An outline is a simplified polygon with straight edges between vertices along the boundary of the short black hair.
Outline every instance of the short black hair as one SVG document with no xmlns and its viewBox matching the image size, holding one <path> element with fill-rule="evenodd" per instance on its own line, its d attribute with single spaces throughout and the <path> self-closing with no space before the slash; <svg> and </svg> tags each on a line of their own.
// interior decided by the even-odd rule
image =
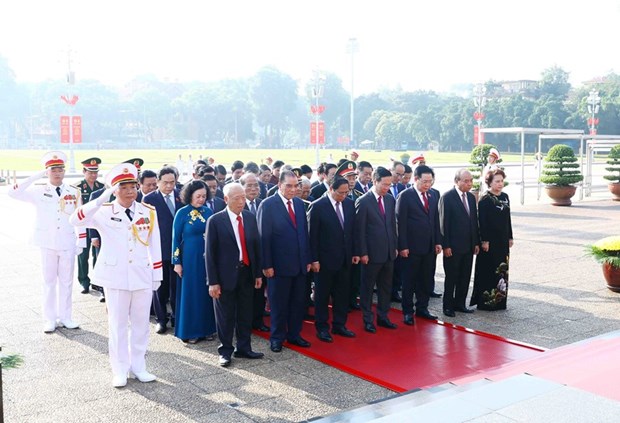
<svg viewBox="0 0 620 423">
<path fill-rule="evenodd" d="M 297 176 L 290 170 L 282 170 L 279 176 L 279 182 L 281 183 L 285 181 L 287 177 L 292 177 L 296 179 L 297 181 Z"/>
<path fill-rule="evenodd" d="M 206 165 L 203 170 L 203 174 L 211 174 L 215 173 L 215 169 L 211 166 L 210 165 Z"/>
<path fill-rule="evenodd" d="M 207 162 L 206 161 L 202 159 L 198 159 L 195 163 L 197 165 L 207 165 Z"/>
<path fill-rule="evenodd" d="M 259 166 L 254 162 L 250 161 L 246 163 L 244 169 L 245 172 L 249 172 L 258 175 L 260 171 Z"/>
<path fill-rule="evenodd" d="M 424 165 L 420 165 L 415 168 L 414 172 L 414 176 L 418 178 L 419 178 L 424 174 L 431 174 L 434 179 L 435 175 L 433 169 L 428 166 Z"/>
<path fill-rule="evenodd" d="M 269 166 L 265 164 L 261 164 L 259 167 L 260 171 L 260 173 L 262 173 L 266 171 L 271 171 L 271 168 Z"/>
<path fill-rule="evenodd" d="M 168 166 L 166 166 L 162 168 L 158 171 L 157 178 L 159 180 L 161 180 L 162 177 L 168 174 L 172 174 L 175 176 L 175 180 L 178 177 L 176 169 L 173 169 L 175 168 Z"/>
<path fill-rule="evenodd" d="M 407 164 L 403 164 L 404 166 L 404 172 L 405 174 L 412 173 L 413 171 L 411 167 Z"/>
<path fill-rule="evenodd" d="M 340 176 L 336 176 L 329 184 L 330 188 L 335 191 L 336 190 L 341 186 L 346 184 L 348 187 L 348 181 L 344 178 Z"/>
<path fill-rule="evenodd" d="M 373 167 L 371 163 L 367 161 L 360 161 L 357 167 L 360 172 L 363 168 L 369 168 L 373 169 Z"/>
<path fill-rule="evenodd" d="M 281 168 L 285 163 L 284 161 L 280 160 L 276 160 L 272 165 L 272 169 L 275 168 Z"/>
<path fill-rule="evenodd" d="M 231 171 L 233 172 L 237 170 L 245 168 L 244 167 L 244 163 L 240 160 L 236 160 L 232 163 L 231 167 Z"/>
<path fill-rule="evenodd" d="M 209 181 L 213 181 L 217 182 L 217 180 L 214 175 L 210 174 L 203 174 L 200 179 L 206 182 Z"/>
<path fill-rule="evenodd" d="M 313 172 L 312 168 L 308 165 L 307 164 L 303 164 L 300 168 L 301 169 L 301 173 L 304 174 L 309 173 L 313 173 Z"/>
<path fill-rule="evenodd" d="M 154 171 L 147 169 L 143 171 L 142 171 L 139 177 L 140 184 L 141 183 L 143 183 L 144 179 L 147 178 L 153 178 L 153 177 L 157 178 L 157 174 Z"/>
<path fill-rule="evenodd" d="M 384 167 L 380 166 L 378 166 L 374 171 L 372 176 L 372 180 L 376 182 L 380 182 L 382 178 L 387 177 L 392 177 L 392 175 L 391 171 L 390 171 Z"/>
<path fill-rule="evenodd" d="M 210 200 L 211 196 L 210 191 L 207 185 L 201 180 L 192 180 L 184 185 L 180 193 L 180 198 L 182 203 L 186 205 L 190 204 L 193 193 L 201 189 L 206 189 L 207 201 Z"/>
<path fill-rule="evenodd" d="M 215 172 L 216 174 L 225 175 L 227 174 L 226 168 L 222 165 L 220 164 L 215 167 Z"/>
<path fill-rule="evenodd" d="M 325 162 L 321 162 L 323 163 L 320 163 L 317 169 L 317 174 L 324 174 L 325 172 L 325 167 L 326 163 Z"/>
<path fill-rule="evenodd" d="M 326 163 L 324 167 L 325 170 L 324 173 L 327 174 L 330 172 L 328 171 L 332 169 L 332 168 L 336 169 L 339 167 L 336 164 L 332 163 Z"/>
</svg>

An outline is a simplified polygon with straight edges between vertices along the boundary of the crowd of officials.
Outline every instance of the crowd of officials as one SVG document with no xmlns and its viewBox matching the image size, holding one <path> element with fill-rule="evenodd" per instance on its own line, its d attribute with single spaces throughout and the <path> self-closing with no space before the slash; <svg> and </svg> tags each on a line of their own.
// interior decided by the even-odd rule
<svg viewBox="0 0 620 423">
<path fill-rule="evenodd" d="M 251 349 L 251 329 L 270 333 L 270 350 L 280 353 L 285 343 L 302 347 L 312 346 L 301 334 L 303 319 L 314 319 L 317 340 L 331 344 L 336 336 L 353 338 L 357 335 L 346 326 L 350 310 L 361 309 L 363 329 L 369 333 L 398 327 L 389 316 L 391 302 L 402 302 L 402 323 L 414 326 L 416 318 L 437 319 L 428 309 L 430 297 L 442 297 L 434 291 L 437 256 L 442 253 L 444 271 L 443 314 L 453 318 L 456 312 L 473 313 L 466 303 L 475 255 L 474 284 L 469 305 L 486 310 L 505 309 L 508 291 L 509 250 L 513 243 L 509 197 L 502 192 L 505 173 L 495 164 L 484 169 L 481 184 L 487 189 L 479 200 L 472 194 L 473 176 L 467 169 L 459 169 L 454 176 L 454 188 L 442 194 L 433 187 L 435 175 L 421 154 L 407 163 L 395 161 L 384 168 L 359 159 L 356 151 L 336 163 L 322 163 L 315 173 L 307 164 L 297 168 L 266 158 L 263 164 L 235 161 L 229 170 L 210 159 L 197 161 L 186 182 L 175 166 L 164 165 L 158 172 L 142 169 L 145 161 L 135 158 L 114 166 L 106 175 L 105 184 L 98 181 L 100 158 L 82 160 L 84 179 L 73 186 L 64 182 L 66 156 L 60 151 L 47 152 L 42 160 L 45 169 L 13 187 L 9 196 L 34 204 L 37 214 L 33 243 L 41 248 L 44 286 L 43 295 L 44 332 L 51 333 L 60 325 L 73 330 L 80 325 L 72 320 L 71 301 L 75 256 L 78 255 L 78 278 L 84 294 L 97 289 L 107 306 L 109 325 L 109 351 L 114 387 L 126 386 L 128 375 L 147 383 L 157 378 L 146 370 L 145 355 L 149 338 L 150 315 L 155 317 L 157 334 L 163 334 L 173 327 L 174 335 L 189 344 L 219 338 L 219 365 L 229 367 L 232 357 L 259 359 L 264 355 Z M 268 326 L 263 316 L 270 315 Z"/>
</svg>

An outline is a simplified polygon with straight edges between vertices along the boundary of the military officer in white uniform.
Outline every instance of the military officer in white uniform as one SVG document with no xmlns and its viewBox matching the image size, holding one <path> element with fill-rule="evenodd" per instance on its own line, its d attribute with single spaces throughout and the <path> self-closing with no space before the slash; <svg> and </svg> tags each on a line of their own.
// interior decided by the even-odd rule
<svg viewBox="0 0 620 423">
<path fill-rule="evenodd" d="M 138 172 L 134 165 L 123 163 L 110 170 L 106 177 L 106 183 L 108 187 L 100 197 L 78 208 L 69 219 L 72 224 L 81 227 L 95 228 L 99 232 L 101 239 L 101 248 L 92 278 L 94 283 L 104 288 L 108 312 L 109 334 L 109 352 L 113 378 L 112 383 L 114 387 L 124 387 L 127 382 L 128 372 L 142 382 L 152 382 L 157 378 L 146 370 L 145 357 L 149 335 L 149 317 L 153 291 L 159 287 L 162 279 L 162 263 L 159 230 L 155 208 L 136 201 L 138 190 L 137 182 Z M 105 203 L 113 193 L 117 197 L 114 201 Z"/>
<path fill-rule="evenodd" d="M 14 186 L 9 192 L 9 197 L 34 204 L 36 211 L 32 243 L 41 249 L 43 280 L 43 304 L 44 332 L 53 333 L 58 325 L 70 329 L 75 329 L 80 326 L 72 320 L 72 288 L 76 256 L 85 247 L 86 235 L 85 230 L 77 231 L 69 222 L 69 217 L 81 203 L 81 196 L 76 188 L 64 183 L 66 155 L 59 151 L 52 151 L 45 154 L 42 159 L 45 170 L 31 176 L 21 183 Z M 46 174 L 48 181 L 32 185 Z"/>
</svg>

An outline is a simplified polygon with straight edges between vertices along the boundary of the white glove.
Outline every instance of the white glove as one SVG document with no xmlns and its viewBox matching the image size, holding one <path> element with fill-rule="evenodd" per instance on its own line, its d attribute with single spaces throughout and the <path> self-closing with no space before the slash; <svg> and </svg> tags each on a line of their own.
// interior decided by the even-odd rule
<svg viewBox="0 0 620 423">
<path fill-rule="evenodd" d="M 110 187 L 105 190 L 101 196 L 96 199 L 96 203 L 99 207 L 100 206 L 109 201 L 112 194 L 113 194 L 117 191 L 117 187 Z"/>
</svg>

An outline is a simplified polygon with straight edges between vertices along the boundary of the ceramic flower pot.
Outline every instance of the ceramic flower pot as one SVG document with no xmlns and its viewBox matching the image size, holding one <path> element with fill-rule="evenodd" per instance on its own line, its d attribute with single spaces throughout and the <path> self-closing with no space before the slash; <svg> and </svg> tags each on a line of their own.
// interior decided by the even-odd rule
<svg viewBox="0 0 620 423">
<path fill-rule="evenodd" d="M 572 203 L 571 199 L 575 194 L 576 190 L 576 186 L 572 185 L 564 186 L 548 185 L 545 187 L 547 195 L 552 199 L 552 205 L 557 206 L 570 206 Z"/>
<path fill-rule="evenodd" d="M 613 200 L 618 201 L 620 201 L 620 183 L 616 182 L 618 183 L 610 183 L 608 184 L 609 190 L 614 196 Z"/>
<path fill-rule="evenodd" d="M 615 292 L 620 292 L 620 268 L 615 267 L 608 263 L 603 263 L 603 273 L 609 289 Z"/>
</svg>

